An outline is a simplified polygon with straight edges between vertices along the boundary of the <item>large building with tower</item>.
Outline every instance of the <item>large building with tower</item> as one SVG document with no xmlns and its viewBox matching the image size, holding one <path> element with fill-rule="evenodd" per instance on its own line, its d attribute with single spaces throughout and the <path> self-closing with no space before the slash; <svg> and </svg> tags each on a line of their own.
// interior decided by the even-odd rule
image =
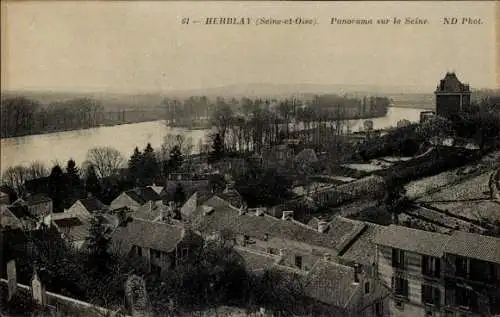
<svg viewBox="0 0 500 317">
<path fill-rule="evenodd" d="M 466 110 L 470 107 L 471 97 L 471 93 L 469 85 L 461 83 L 454 72 L 447 72 L 444 78 L 439 83 L 435 91 L 436 101 L 436 115 L 450 118 Z"/>
</svg>

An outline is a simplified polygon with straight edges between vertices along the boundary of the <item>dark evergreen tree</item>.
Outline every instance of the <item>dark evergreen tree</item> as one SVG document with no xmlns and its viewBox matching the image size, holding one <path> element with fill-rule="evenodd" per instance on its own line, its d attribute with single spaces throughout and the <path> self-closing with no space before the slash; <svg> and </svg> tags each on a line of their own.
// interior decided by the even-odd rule
<svg viewBox="0 0 500 317">
<path fill-rule="evenodd" d="M 209 160 L 211 163 L 219 161 L 223 156 L 224 154 L 224 144 L 222 139 L 219 133 L 218 133 L 213 137 L 213 141 L 212 150 L 210 153 Z"/>
<path fill-rule="evenodd" d="M 108 251 L 110 243 L 110 239 L 107 233 L 107 229 L 104 225 L 104 218 L 101 216 L 91 217 L 91 224 L 89 230 L 89 234 L 86 240 L 88 249 L 90 254 L 90 262 L 103 274 L 107 269 L 106 265 L 110 257 Z"/>
<path fill-rule="evenodd" d="M 169 169 L 168 167 L 169 172 L 175 172 L 182 165 L 184 158 L 181 151 L 180 147 L 177 145 L 172 148 L 172 149 L 170 153 L 169 163 L 168 164 Z"/>
<path fill-rule="evenodd" d="M 136 147 L 128 163 L 129 173 L 130 180 L 135 184 L 137 185 L 138 182 L 143 178 L 142 173 L 142 160 L 143 154 L 139 151 L 138 147 Z"/>
<path fill-rule="evenodd" d="M 62 169 L 59 165 L 55 165 L 52 169 L 49 178 L 49 195 L 53 202 L 53 206 L 54 212 L 63 212 L 63 203 L 67 197 L 67 188 L 66 179 Z"/>
<path fill-rule="evenodd" d="M 89 165 L 86 170 L 85 177 L 86 188 L 85 188 L 88 193 L 91 193 L 96 196 L 99 196 L 101 192 L 101 188 L 98 177 L 93 166 Z"/>
<path fill-rule="evenodd" d="M 174 202 L 179 205 L 181 205 L 185 203 L 186 199 L 186 195 L 182 186 L 180 183 L 178 183 L 175 190 L 174 195 Z"/>
<path fill-rule="evenodd" d="M 147 184 L 151 184 L 153 180 L 157 177 L 160 172 L 160 168 L 153 148 L 149 142 L 144 150 L 142 158 L 143 176 L 143 181 Z"/>
<path fill-rule="evenodd" d="M 80 181 L 79 171 L 77 167 L 76 166 L 76 162 L 72 159 L 71 159 L 67 161 L 66 173 L 70 181 L 72 186 L 73 186 L 77 185 Z"/>
</svg>

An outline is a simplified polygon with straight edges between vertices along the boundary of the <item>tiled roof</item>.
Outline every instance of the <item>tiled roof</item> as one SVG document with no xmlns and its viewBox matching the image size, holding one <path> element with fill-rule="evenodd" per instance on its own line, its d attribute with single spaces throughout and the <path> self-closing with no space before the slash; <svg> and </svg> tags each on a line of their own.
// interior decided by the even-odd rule
<svg viewBox="0 0 500 317">
<path fill-rule="evenodd" d="M 112 234 L 111 241 L 123 252 L 128 252 L 133 245 L 149 248 L 160 251 L 171 252 L 184 237 L 185 233 L 184 229 L 178 226 L 138 219 L 133 219 L 124 226 L 118 226 Z"/>
<path fill-rule="evenodd" d="M 89 212 L 93 212 L 101 210 L 105 207 L 105 205 L 95 197 L 90 197 L 83 199 L 79 200 L 82 204 Z"/>
<path fill-rule="evenodd" d="M 445 248 L 445 252 L 449 253 L 496 263 L 500 263 L 500 238 L 498 238 L 476 234 L 459 231 L 455 231 L 451 236 L 451 238 Z"/>
<path fill-rule="evenodd" d="M 445 75 L 444 79 L 441 80 L 437 90 L 439 92 L 462 92 L 469 91 L 469 87 L 460 82 L 460 80 L 459 80 L 454 72 L 449 72 Z"/>
<path fill-rule="evenodd" d="M 136 211 L 131 213 L 131 216 L 134 218 L 153 221 L 154 220 L 160 216 L 162 211 L 160 207 L 157 206 L 154 202 L 150 201 L 142 206 Z"/>
<path fill-rule="evenodd" d="M 44 194 L 34 194 L 36 195 L 31 195 L 26 198 L 25 201 L 30 205 L 48 202 L 51 202 L 52 200 L 50 197 Z"/>
<path fill-rule="evenodd" d="M 21 219 L 32 218 L 32 216 L 29 212 L 27 206 L 17 205 L 10 205 L 12 206 L 7 206 L 7 208 L 16 218 Z"/>
<path fill-rule="evenodd" d="M 371 223 L 366 223 L 366 228 L 358 238 L 341 254 L 341 258 L 351 262 L 355 262 L 364 265 L 369 266 L 376 262 L 376 250 L 375 246 L 371 240 L 375 237 L 376 233 L 383 228 L 383 226 Z"/>
<path fill-rule="evenodd" d="M 78 241 L 85 240 L 88 236 L 90 227 L 90 223 L 91 222 L 74 217 L 72 218 L 68 218 L 53 220 L 60 232 L 64 234 L 68 240 L 73 241 Z"/>
<path fill-rule="evenodd" d="M 456 231 L 450 235 L 431 232 L 394 225 L 378 229 L 372 241 L 377 244 L 410 251 L 416 253 L 439 257 L 441 257 L 444 253 L 455 254 L 467 257 L 496 263 L 500 263 L 500 238 L 471 233 L 460 231 Z"/>
<path fill-rule="evenodd" d="M 341 308 L 345 308 L 349 306 L 351 298 L 358 288 L 359 284 L 354 283 L 354 268 L 319 259 L 305 279 L 305 294 L 309 297 L 330 305 Z"/>
<path fill-rule="evenodd" d="M 249 271 L 255 272 L 261 270 L 269 269 L 275 266 L 279 258 L 278 256 L 268 255 L 270 254 L 265 254 L 251 250 L 239 247 L 235 247 L 235 251 L 241 256 L 245 264 L 245 268 Z"/>
<path fill-rule="evenodd" d="M 375 235 L 373 242 L 377 244 L 431 256 L 442 257 L 446 245 L 450 237 L 449 235 L 432 232 L 395 225 L 389 225 L 391 226 L 381 228 Z"/>
<path fill-rule="evenodd" d="M 294 220 L 282 220 L 267 215 L 257 216 L 253 213 L 239 214 L 239 210 L 234 207 L 219 197 L 215 196 L 206 201 L 204 205 L 212 207 L 215 209 L 208 215 L 201 215 L 196 219 L 195 224 L 201 231 L 216 232 L 223 230 L 230 230 L 236 233 L 256 237 L 261 239 L 266 236 L 286 239 L 335 250 L 338 246 L 338 241 L 334 241 L 329 235 L 320 233 L 316 230 Z"/>
<path fill-rule="evenodd" d="M 137 202 L 142 205 L 149 201 L 157 201 L 161 200 L 161 198 L 153 189 L 149 187 L 144 187 L 146 188 L 139 188 L 131 190 L 126 191 L 126 194 L 130 197 Z"/>
</svg>

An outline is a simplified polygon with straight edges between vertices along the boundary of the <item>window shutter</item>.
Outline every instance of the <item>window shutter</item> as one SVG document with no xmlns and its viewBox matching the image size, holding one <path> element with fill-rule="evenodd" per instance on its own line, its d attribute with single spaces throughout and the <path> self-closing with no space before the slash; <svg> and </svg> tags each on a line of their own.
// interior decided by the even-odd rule
<svg viewBox="0 0 500 317">
<path fill-rule="evenodd" d="M 398 253 L 396 249 L 392 249 L 392 265 L 394 268 L 397 264 L 397 262 L 398 258 L 397 260 Z"/>
<path fill-rule="evenodd" d="M 393 277 L 391 277 L 391 289 L 394 290 L 395 278 Z"/>
<path fill-rule="evenodd" d="M 407 279 L 405 279 L 404 282 L 404 293 L 407 298 L 409 294 L 409 283 Z"/>
<path fill-rule="evenodd" d="M 436 277 L 440 277 L 441 272 L 440 263 L 441 262 L 439 258 L 436 258 L 435 261 L 435 275 Z"/>
</svg>

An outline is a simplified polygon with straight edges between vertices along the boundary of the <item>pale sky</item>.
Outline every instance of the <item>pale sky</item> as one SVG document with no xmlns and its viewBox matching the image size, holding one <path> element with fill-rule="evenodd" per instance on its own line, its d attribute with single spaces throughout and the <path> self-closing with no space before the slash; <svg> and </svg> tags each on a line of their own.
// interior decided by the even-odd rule
<svg viewBox="0 0 500 317">
<path fill-rule="evenodd" d="M 79 2 L 62 1 L 58 2 L 2 2 L 2 89 L 27 89 L 65 91 L 91 90 L 124 92 L 195 89 L 246 83 L 313 84 L 354 84 L 415 86 L 433 89 L 448 70 L 455 70 L 460 79 L 474 87 L 498 88 L 496 74 L 500 72 L 495 60 L 498 56 L 495 35 L 495 2 L 489 2 L 317 2 L 204 2 Z M 181 18 L 201 19 L 209 16 L 286 18 L 291 17 L 317 18 L 319 26 L 264 25 L 180 25 Z M 330 25 L 330 18 L 386 18 L 395 16 L 428 18 L 430 25 Z M 442 17 L 479 17 L 485 22 L 481 25 L 443 25 Z"/>
</svg>

